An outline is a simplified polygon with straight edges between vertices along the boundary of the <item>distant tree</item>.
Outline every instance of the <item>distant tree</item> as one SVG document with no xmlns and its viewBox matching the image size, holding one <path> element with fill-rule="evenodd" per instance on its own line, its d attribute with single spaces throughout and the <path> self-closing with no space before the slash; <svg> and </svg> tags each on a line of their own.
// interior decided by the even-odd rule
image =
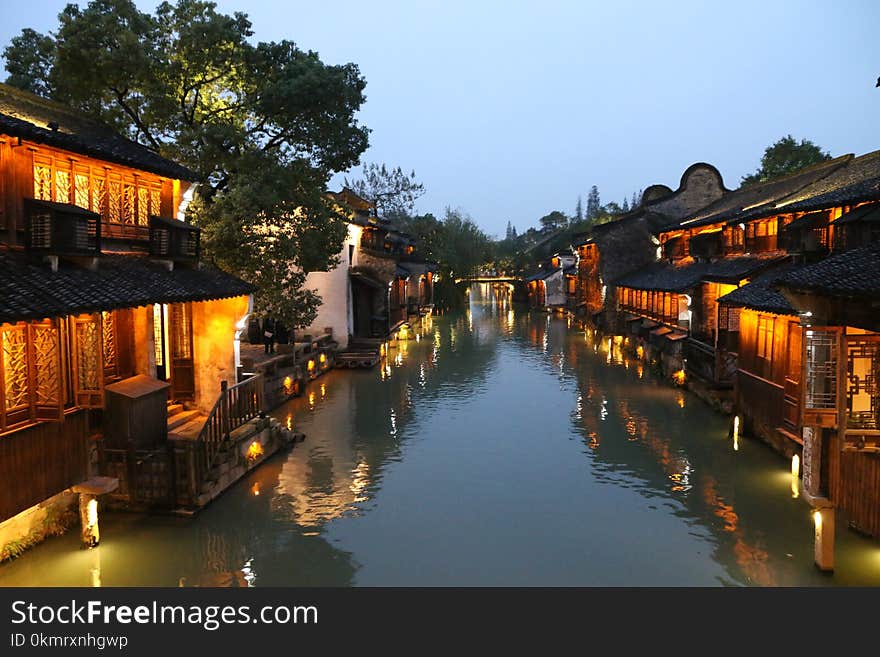
<svg viewBox="0 0 880 657">
<path fill-rule="evenodd" d="M 518 237 L 516 227 L 514 226 L 512 227 L 511 238 L 515 240 Z"/>
<path fill-rule="evenodd" d="M 410 215 L 414 210 L 415 201 L 425 192 L 424 186 L 416 180 L 415 170 L 408 175 L 399 167 L 392 169 L 387 168 L 385 164 L 369 163 L 363 166 L 363 178 L 350 181 L 346 176 L 345 184 L 361 197 L 374 203 L 378 215 L 396 218 Z"/>
<path fill-rule="evenodd" d="M 593 222 L 598 216 L 601 209 L 601 205 L 598 187 L 594 184 L 591 188 L 587 198 L 586 211 L 586 219 Z"/>
<path fill-rule="evenodd" d="M 568 222 L 568 219 L 566 215 L 560 211 L 555 210 L 544 216 L 539 220 L 543 230 L 554 230 L 566 226 Z"/>
<path fill-rule="evenodd" d="M 574 221 L 578 223 L 582 222 L 584 219 L 584 212 L 582 200 L 581 196 L 579 194 L 577 201 L 574 218 Z"/>
<path fill-rule="evenodd" d="M 624 213 L 629 211 L 630 210 L 629 203 L 628 199 L 625 197 L 622 204 L 621 209 Z"/>
<path fill-rule="evenodd" d="M 805 138 L 798 142 L 789 134 L 765 149 L 760 168 L 754 173 L 743 177 L 741 181 L 742 186 L 763 182 L 794 172 L 814 164 L 831 159 L 831 154 L 822 151 L 820 147 Z"/>
<path fill-rule="evenodd" d="M 510 221 L 508 221 L 507 224 L 505 239 L 510 241 L 513 237 L 513 230 L 512 225 Z"/>
<path fill-rule="evenodd" d="M 630 205 L 631 209 L 634 210 L 639 207 L 641 203 L 642 189 L 637 192 L 633 192 L 632 201 Z"/>
</svg>

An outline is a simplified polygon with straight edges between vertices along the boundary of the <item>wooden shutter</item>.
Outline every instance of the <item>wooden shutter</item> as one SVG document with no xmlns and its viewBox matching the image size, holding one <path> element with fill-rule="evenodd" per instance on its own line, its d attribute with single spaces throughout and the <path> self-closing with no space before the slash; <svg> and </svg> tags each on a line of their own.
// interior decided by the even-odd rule
<svg viewBox="0 0 880 657">
<path fill-rule="evenodd" d="M 73 365 L 73 378 L 74 400 L 76 405 L 87 408 L 103 408 L 103 391 L 104 383 L 101 314 L 97 313 L 77 316 L 72 321 L 73 343 L 72 347 Z"/>
<path fill-rule="evenodd" d="M 27 328 L 24 323 L 12 325 L 4 325 L 0 333 L 0 383 L 0 419 L 3 429 L 28 420 L 30 416 L 30 381 L 28 373 L 27 342 Z"/>
<path fill-rule="evenodd" d="M 35 420 L 47 420 L 60 421 L 63 416 L 64 397 L 62 393 L 62 376 L 60 350 L 60 334 L 56 320 L 47 320 L 42 322 L 35 322 L 28 324 L 28 339 L 30 351 L 30 371 L 34 416 Z"/>
</svg>

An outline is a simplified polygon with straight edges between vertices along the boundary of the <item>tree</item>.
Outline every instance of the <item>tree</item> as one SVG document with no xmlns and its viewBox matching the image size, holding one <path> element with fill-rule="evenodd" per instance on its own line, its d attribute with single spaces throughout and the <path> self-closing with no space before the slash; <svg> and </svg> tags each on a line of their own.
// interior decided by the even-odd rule
<svg viewBox="0 0 880 657">
<path fill-rule="evenodd" d="M 584 220 L 584 212 L 583 208 L 582 199 L 579 194 L 578 198 L 575 211 L 574 220 L 575 222 L 579 223 Z"/>
<path fill-rule="evenodd" d="M 139 11 L 132 0 L 93 0 L 83 9 L 70 3 L 59 15 L 58 30 L 46 36 L 26 29 L 3 51 L 9 76 L 7 82 L 73 106 L 109 124 L 132 139 L 194 170 L 201 178 L 196 197 L 188 208 L 188 217 L 203 229 L 203 248 L 209 259 L 256 285 L 256 310 L 270 311 L 293 328 L 310 324 L 321 299 L 303 288 L 306 272 L 333 266 L 346 234 L 345 220 L 335 214 L 324 193 L 332 173 L 352 167 L 368 145 L 368 130 L 354 118 L 364 99 L 365 82 L 354 64 L 327 66 L 313 51 L 302 51 L 291 41 L 251 43 L 251 24 L 244 13 L 219 14 L 213 1 L 187 0 L 160 4 L 153 15 Z"/>
<path fill-rule="evenodd" d="M 831 159 L 831 154 L 822 151 L 820 147 L 805 138 L 798 142 L 789 134 L 765 149 L 760 168 L 754 173 L 743 177 L 741 181 L 742 186 L 763 182 L 794 172 L 814 164 Z"/>
<path fill-rule="evenodd" d="M 510 240 L 514 237 L 512 225 L 510 221 L 508 221 L 507 224 L 505 238 L 506 240 Z"/>
<path fill-rule="evenodd" d="M 400 167 L 389 169 L 383 164 L 370 163 L 363 166 L 363 178 L 351 181 L 345 177 L 345 184 L 361 197 L 373 203 L 377 214 L 391 218 L 398 218 L 410 215 L 414 210 L 415 200 L 424 193 L 424 186 L 417 182 L 414 169 L 409 175 L 404 173 Z"/>
<path fill-rule="evenodd" d="M 623 213 L 629 212 L 630 208 L 628 199 L 625 197 L 622 204 L 621 209 Z"/>
<path fill-rule="evenodd" d="M 597 186 L 593 185 L 591 188 L 587 198 L 586 215 L 586 220 L 593 221 L 598 217 L 601 207 L 599 192 Z"/>
<path fill-rule="evenodd" d="M 539 220 L 543 230 L 554 230 L 566 226 L 568 222 L 568 219 L 566 215 L 560 211 L 555 210 L 544 216 Z"/>
<path fill-rule="evenodd" d="M 637 191 L 639 192 L 633 192 L 632 200 L 630 206 L 631 209 L 634 210 L 641 204 L 642 190 Z"/>
</svg>

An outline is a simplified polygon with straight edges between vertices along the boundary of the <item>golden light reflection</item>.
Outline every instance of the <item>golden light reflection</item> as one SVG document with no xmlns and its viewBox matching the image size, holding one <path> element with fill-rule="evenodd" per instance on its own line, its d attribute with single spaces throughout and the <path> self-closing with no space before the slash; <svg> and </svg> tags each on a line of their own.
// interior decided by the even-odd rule
<svg viewBox="0 0 880 657">
<path fill-rule="evenodd" d="M 314 410 L 316 401 L 316 396 L 314 391 L 310 391 L 308 395 L 308 403 L 310 407 L 311 410 Z"/>
<path fill-rule="evenodd" d="M 327 391 L 325 383 L 321 383 L 319 388 L 321 397 L 322 399 L 326 397 L 326 393 Z"/>
<path fill-rule="evenodd" d="M 683 394 L 679 394 L 677 397 L 676 401 L 680 408 L 684 408 L 685 406 L 685 398 Z"/>
<path fill-rule="evenodd" d="M 253 461 L 261 457 L 264 453 L 263 446 L 257 441 L 252 441 L 248 448 L 246 456 L 249 461 Z"/>
<path fill-rule="evenodd" d="M 740 424 L 740 418 L 737 414 L 735 417 L 734 415 L 733 430 L 733 441 L 734 451 L 738 451 L 738 440 Z"/>
<path fill-rule="evenodd" d="M 286 418 L 286 422 L 285 422 L 287 430 L 289 430 L 289 431 L 293 429 L 293 416 L 292 414 L 288 414 Z"/>
<path fill-rule="evenodd" d="M 644 356 L 644 348 L 640 345 L 639 345 L 636 350 L 637 357 L 641 360 Z"/>
<path fill-rule="evenodd" d="M 800 458 L 798 454 L 794 454 L 792 457 L 791 468 L 791 488 L 792 498 L 797 499 L 799 496 L 799 485 L 800 463 Z"/>
<path fill-rule="evenodd" d="M 251 488 L 251 492 L 254 497 L 259 496 L 261 491 L 259 482 L 255 482 L 252 486 Z"/>
</svg>

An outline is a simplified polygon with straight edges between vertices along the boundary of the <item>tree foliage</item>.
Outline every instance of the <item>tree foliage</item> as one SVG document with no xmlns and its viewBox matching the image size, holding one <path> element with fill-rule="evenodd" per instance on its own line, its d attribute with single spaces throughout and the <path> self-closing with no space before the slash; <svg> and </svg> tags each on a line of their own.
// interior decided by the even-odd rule
<svg viewBox="0 0 880 657">
<path fill-rule="evenodd" d="M 160 4 L 152 14 L 139 11 L 132 0 L 93 0 L 84 9 L 70 3 L 59 15 L 57 31 L 45 36 L 27 28 L 4 51 L 8 83 L 77 107 L 112 126 L 127 136 L 193 169 L 201 178 L 196 197 L 188 209 L 193 222 L 202 227 L 205 251 L 215 262 L 257 285 L 256 309 L 270 311 L 291 326 L 306 326 L 313 319 L 319 298 L 302 288 L 306 272 L 332 266 L 346 234 L 344 221 L 335 215 L 323 193 L 331 175 L 355 165 L 368 144 L 368 132 L 354 117 L 363 102 L 365 82 L 354 64 L 328 66 L 313 51 L 302 51 L 291 41 L 251 43 L 251 24 L 245 13 L 222 14 L 211 1 L 187 0 Z"/>
<path fill-rule="evenodd" d="M 363 198 L 373 203 L 378 215 L 393 218 L 398 218 L 411 215 L 415 207 L 415 202 L 424 192 L 424 186 L 416 180 L 416 175 L 414 170 L 407 176 L 400 167 L 390 169 L 384 164 L 370 163 L 363 166 L 363 177 L 350 181 L 346 176 L 344 184 Z"/>
<path fill-rule="evenodd" d="M 741 181 L 742 186 L 763 182 L 794 172 L 814 164 L 831 159 L 831 154 L 822 151 L 820 147 L 808 140 L 803 139 L 799 142 L 789 134 L 767 147 L 761 159 L 761 165 L 755 173 L 744 176 Z"/>
</svg>

